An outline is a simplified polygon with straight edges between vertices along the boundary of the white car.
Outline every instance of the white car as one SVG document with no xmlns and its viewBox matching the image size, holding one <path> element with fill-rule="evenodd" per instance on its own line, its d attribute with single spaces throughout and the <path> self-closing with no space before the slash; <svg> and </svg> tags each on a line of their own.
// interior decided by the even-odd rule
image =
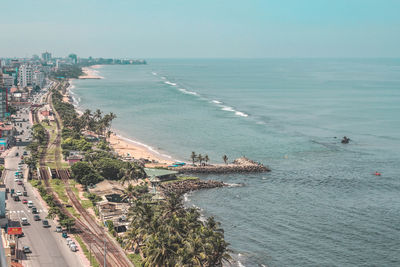
<svg viewBox="0 0 400 267">
<path fill-rule="evenodd" d="M 28 205 L 27 203 L 28 208 L 34 207 L 33 206 L 33 202 L 32 201 L 28 201 Z"/>
<path fill-rule="evenodd" d="M 18 196 L 22 196 L 22 192 L 21 191 L 17 191 L 16 194 Z"/>
<path fill-rule="evenodd" d="M 29 223 L 27 218 L 23 217 L 22 219 L 21 217 L 21 224 L 24 225 L 28 225 Z"/>
<path fill-rule="evenodd" d="M 14 181 L 17 182 L 21 180 L 20 178 L 16 177 Z"/>
</svg>

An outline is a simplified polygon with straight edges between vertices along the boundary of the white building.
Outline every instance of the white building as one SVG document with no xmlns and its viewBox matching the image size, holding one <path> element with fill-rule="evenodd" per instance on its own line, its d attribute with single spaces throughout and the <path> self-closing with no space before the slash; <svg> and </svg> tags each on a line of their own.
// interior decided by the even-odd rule
<svg viewBox="0 0 400 267">
<path fill-rule="evenodd" d="M 31 66 L 24 64 L 19 67 L 18 76 L 18 83 L 21 88 L 27 87 L 28 85 L 32 85 L 33 79 L 33 70 Z"/>
<path fill-rule="evenodd" d="M 45 84 L 45 76 L 43 72 L 36 70 L 35 72 L 34 70 L 33 76 L 33 80 L 32 82 L 33 86 L 39 86 L 41 89 Z"/>
<path fill-rule="evenodd" d="M 6 74 L 3 73 L 3 83 L 4 87 L 9 88 L 11 88 L 14 84 L 14 77 L 12 75 Z"/>
</svg>

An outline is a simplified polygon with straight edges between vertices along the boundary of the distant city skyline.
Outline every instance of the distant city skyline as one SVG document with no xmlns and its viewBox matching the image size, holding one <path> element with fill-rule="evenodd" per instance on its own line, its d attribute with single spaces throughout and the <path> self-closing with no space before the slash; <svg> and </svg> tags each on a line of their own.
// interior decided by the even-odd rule
<svg viewBox="0 0 400 267">
<path fill-rule="evenodd" d="M 16 3 L 11 1 L 2 2 L 2 11 L 0 17 L 0 57 L 30 57 L 48 51 L 55 57 L 67 56 L 72 52 L 81 57 L 140 58 L 257 58 L 280 57 L 400 57 L 400 0 L 338 0 L 334 1 L 318 0 L 299 1 L 295 0 L 261 0 L 239 1 L 215 0 L 193 1 L 174 0 L 166 1 L 137 1 L 117 0 L 112 2 L 104 0 L 94 1 L 61 0 L 56 3 L 49 0 L 20 0 L 16 10 Z"/>
</svg>

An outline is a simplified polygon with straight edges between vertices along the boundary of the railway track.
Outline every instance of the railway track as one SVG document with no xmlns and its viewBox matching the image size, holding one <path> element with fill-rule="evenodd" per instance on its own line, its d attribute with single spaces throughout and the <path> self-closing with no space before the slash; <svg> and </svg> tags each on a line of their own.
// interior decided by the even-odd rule
<svg viewBox="0 0 400 267">
<path fill-rule="evenodd" d="M 69 170 L 63 169 L 60 168 L 60 150 L 55 149 L 56 174 L 56 178 L 60 178 L 65 184 L 66 192 L 68 197 L 77 211 L 81 216 L 80 218 L 73 216 L 60 201 L 50 185 L 49 181 L 51 177 L 47 167 L 45 167 L 46 161 L 46 153 L 50 147 L 56 146 L 56 148 L 60 148 L 61 138 L 61 128 L 58 114 L 56 113 L 55 119 L 57 127 L 57 135 L 55 140 L 49 145 L 49 135 L 46 131 L 48 144 L 41 152 L 39 161 L 40 165 L 39 171 L 41 180 L 44 182 L 47 192 L 53 196 L 57 206 L 59 206 L 62 212 L 68 216 L 75 219 L 75 231 L 90 248 L 93 255 L 100 264 L 106 261 L 107 266 L 113 266 L 128 267 L 133 265 L 126 256 L 121 247 L 117 244 L 105 233 L 105 229 L 97 224 L 97 223 L 87 212 L 82 206 L 80 202 L 72 190 L 69 184 L 70 175 Z M 53 107 L 51 100 L 51 92 L 46 97 L 46 101 Z M 35 110 L 34 119 L 37 124 L 39 121 L 37 110 Z"/>
</svg>

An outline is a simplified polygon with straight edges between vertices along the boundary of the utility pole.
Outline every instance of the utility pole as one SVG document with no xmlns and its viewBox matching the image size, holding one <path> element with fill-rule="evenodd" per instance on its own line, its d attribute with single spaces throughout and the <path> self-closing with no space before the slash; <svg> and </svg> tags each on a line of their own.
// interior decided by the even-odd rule
<svg viewBox="0 0 400 267">
<path fill-rule="evenodd" d="M 107 251 L 106 242 L 106 238 L 104 235 L 104 267 L 106 267 L 107 266 L 106 261 L 106 255 Z"/>
</svg>

